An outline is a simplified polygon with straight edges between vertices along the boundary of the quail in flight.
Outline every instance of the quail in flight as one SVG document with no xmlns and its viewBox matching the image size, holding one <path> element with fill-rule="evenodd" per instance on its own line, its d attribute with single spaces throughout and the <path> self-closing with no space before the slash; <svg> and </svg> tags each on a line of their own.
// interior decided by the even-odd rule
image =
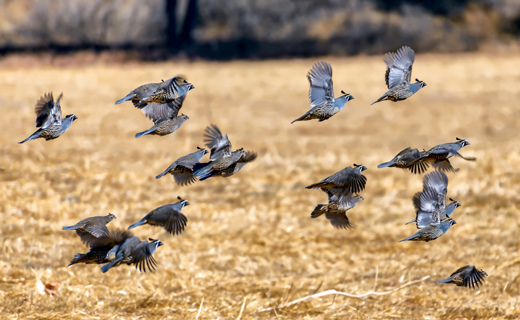
<svg viewBox="0 0 520 320">
<path fill-rule="evenodd" d="M 309 94 L 310 104 L 312 108 L 306 113 L 290 123 L 293 123 L 299 121 L 306 121 L 314 119 L 318 119 L 320 122 L 328 119 L 342 110 L 349 100 L 353 100 L 355 98 L 341 90 L 342 96 L 335 98 L 334 95 L 332 76 L 332 68 L 330 64 L 324 61 L 319 61 L 314 64 L 307 75 L 310 85 Z"/>
<path fill-rule="evenodd" d="M 117 101 L 116 104 L 120 104 L 126 101 L 132 101 L 135 107 L 142 109 L 149 103 L 165 104 L 176 100 L 186 95 L 189 90 L 196 88 L 190 83 L 182 76 L 177 76 L 173 78 L 159 83 L 152 83 L 143 85 L 133 90 L 123 98 Z"/>
<path fill-rule="evenodd" d="M 109 223 L 117 217 L 110 213 L 106 216 L 95 216 L 84 219 L 74 225 L 70 226 L 66 226 L 61 229 L 66 230 L 75 230 L 77 235 L 78 235 L 83 243 L 87 245 L 92 241 L 94 241 L 94 239 L 109 235 L 109 231 L 106 226 Z"/>
<path fill-rule="evenodd" d="M 366 184 L 367 178 L 361 173 L 367 169 L 364 165 L 360 165 L 354 164 L 354 167 L 347 167 L 340 171 L 328 177 L 317 183 L 312 184 L 306 187 L 306 189 L 329 188 L 340 188 L 345 189 L 353 193 L 358 193 L 364 190 Z"/>
<path fill-rule="evenodd" d="M 193 168 L 195 164 L 199 163 L 202 157 L 208 152 L 205 148 L 201 148 L 197 147 L 199 149 L 195 152 L 191 153 L 176 160 L 162 173 L 156 176 L 156 179 L 158 179 L 169 173 L 172 174 L 177 185 L 183 186 L 188 185 L 196 181 L 196 179 L 193 175 Z"/>
<path fill-rule="evenodd" d="M 437 284 L 442 283 L 453 283 L 458 286 L 462 286 L 470 288 L 480 287 L 478 286 L 482 284 L 483 278 L 488 276 L 487 273 L 482 270 L 483 269 L 479 270 L 474 266 L 467 265 L 458 269 L 446 279 L 436 282 Z"/>
<path fill-rule="evenodd" d="M 384 95 L 374 102 L 372 104 L 387 100 L 393 101 L 395 102 L 404 100 L 410 97 L 426 85 L 426 83 L 417 79 L 415 83 L 410 83 L 413 63 L 415 58 L 415 52 L 410 48 L 406 46 L 399 48 L 396 53 L 389 52 L 385 54 L 384 61 L 387 67 L 385 75 L 385 80 L 388 90 Z"/>
<path fill-rule="evenodd" d="M 181 212 L 182 209 L 190 203 L 186 200 L 179 199 L 180 201 L 173 204 L 164 205 L 155 209 L 149 213 L 141 220 L 131 225 L 128 229 L 131 229 L 146 224 L 154 226 L 158 226 L 162 227 L 169 233 L 173 235 L 179 235 L 183 231 L 187 224 L 187 219 Z"/>
<path fill-rule="evenodd" d="M 36 127 L 40 127 L 39 129 L 26 139 L 20 142 L 20 144 L 39 138 L 45 138 L 46 141 L 58 138 L 61 135 L 68 130 L 72 123 L 72 122 L 78 118 L 73 114 L 69 115 L 62 119 L 62 113 L 60 104 L 60 100 L 63 94 L 62 93 L 54 103 L 54 101 L 52 92 L 45 94 L 38 100 L 35 108 L 35 112 L 37 117 L 36 122 Z"/>
<path fill-rule="evenodd" d="M 354 228 L 354 225 L 350 221 L 346 213 L 346 212 L 354 207 L 359 201 L 364 200 L 362 196 L 358 195 L 354 195 L 347 189 L 333 189 L 321 188 L 328 196 L 328 205 L 321 204 L 317 205 L 313 212 L 311 214 L 311 218 L 316 218 L 324 214 L 325 216 L 335 228 L 340 229 Z"/>
</svg>

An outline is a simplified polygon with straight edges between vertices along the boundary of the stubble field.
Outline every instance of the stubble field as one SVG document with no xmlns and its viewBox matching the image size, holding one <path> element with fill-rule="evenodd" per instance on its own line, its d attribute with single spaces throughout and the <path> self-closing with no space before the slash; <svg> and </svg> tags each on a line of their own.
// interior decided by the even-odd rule
<svg viewBox="0 0 520 320">
<path fill-rule="evenodd" d="M 385 92 L 383 57 L 325 58 L 333 65 L 336 96 L 342 89 L 356 97 L 343 111 L 325 122 L 291 122 L 309 109 L 306 74 L 316 59 L 221 63 L 176 61 L 160 63 L 95 63 L 88 65 L 3 60 L 0 73 L 0 212 L 0 318 L 125 319 L 398 319 L 516 319 L 520 317 L 520 239 L 518 235 L 520 216 L 520 151 L 518 121 L 520 114 L 520 56 L 478 53 L 453 55 L 417 55 L 413 75 L 429 85 L 406 102 L 370 104 Z M 73 232 L 61 231 L 62 226 L 71 225 L 88 216 L 114 214 L 118 217 L 108 228 L 126 228 L 158 206 L 176 201 L 178 195 L 192 203 L 183 210 L 189 224 L 182 235 L 173 237 L 160 228 L 145 226 L 134 230 L 142 238 L 158 238 L 165 243 L 153 255 L 160 265 L 156 273 L 141 273 L 126 264 L 103 274 L 97 265 L 67 265 L 77 252 L 88 252 Z M 423 150 L 441 143 L 455 141 L 455 137 L 465 138 L 472 144 L 461 150 L 462 155 L 478 157 L 475 163 L 456 158 L 451 162 L 461 171 L 449 174 L 448 195 L 463 205 L 452 215 L 457 222 L 446 235 L 430 243 L 397 242 L 417 232 L 414 225 L 403 225 L 415 217 L 411 197 L 422 188 L 422 176 L 393 168 L 377 169 L 378 164 L 389 160 L 408 145 Z M 228 134 L 234 148 L 258 151 L 259 158 L 230 179 L 214 178 L 185 187 L 176 186 L 171 175 L 158 180 L 154 178 L 176 159 L 202 146 L 203 129 L 213 122 Z M 133 135 L 153 125 L 132 103 L 113 105 L 136 86 L 185 74 L 197 88 L 189 93 L 181 111 L 190 117 L 178 131 L 166 137 L 150 136 L 135 139 Z M 303 188 L 355 162 L 367 165 L 365 199 L 347 214 L 357 228 L 345 231 L 334 229 L 325 218 L 310 219 L 310 213 L 317 203 L 327 203 L 324 192 Z M 58 140 L 16 144 L 35 131 L 34 104 L 47 91 L 63 92 L 62 115 L 75 113 L 79 120 Z M 490 275 L 479 290 L 434 284 L 467 263 L 483 269 Z M 331 289 L 353 294 L 393 291 L 414 280 L 420 280 L 392 293 L 354 298 L 331 294 L 286 306 L 290 301 Z"/>
</svg>

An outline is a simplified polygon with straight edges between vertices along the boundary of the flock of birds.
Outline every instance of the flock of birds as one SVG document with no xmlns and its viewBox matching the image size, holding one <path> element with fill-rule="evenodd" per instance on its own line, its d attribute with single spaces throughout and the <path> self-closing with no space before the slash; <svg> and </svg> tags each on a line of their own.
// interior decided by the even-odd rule
<svg viewBox="0 0 520 320">
<path fill-rule="evenodd" d="M 378 168 L 393 167 L 406 169 L 415 174 L 423 174 L 431 165 L 435 170 L 423 177 L 423 190 L 413 196 L 416 218 L 406 224 L 415 222 L 418 230 L 415 234 L 400 241 L 432 241 L 445 234 L 456 222 L 451 216 L 456 208 L 460 206 L 459 202 L 450 198 L 451 203 L 446 204 L 448 179 L 445 173 L 459 171 L 451 165 L 450 158 L 454 156 L 471 161 L 477 160 L 462 156 L 458 151 L 470 143 L 458 137 L 456 142 L 440 144 L 428 150 L 406 148 L 397 154 L 391 161 L 380 164 Z M 155 270 L 157 264 L 152 255 L 163 242 L 152 239 L 142 241 L 129 230 L 110 230 L 105 226 L 117 217 L 110 215 L 89 217 L 72 226 L 63 227 L 64 230 L 75 230 L 81 241 L 90 249 L 88 253 L 76 255 L 68 266 L 79 263 L 92 264 L 103 264 L 102 273 L 122 264 L 134 265 L 141 271 Z M 213 177 L 228 177 L 237 173 L 248 163 L 258 158 L 255 151 L 246 151 L 242 148 L 233 151 L 229 138 L 213 123 L 204 130 L 204 144 L 210 151 L 197 147 L 197 151 L 177 159 L 163 172 L 156 176 L 156 180 L 167 174 L 172 174 L 175 181 L 180 187 Z M 179 112 L 189 91 L 195 87 L 182 76 L 177 76 L 169 80 L 140 86 L 115 103 L 130 101 L 155 123 L 151 128 L 136 134 L 136 138 L 146 135 L 168 135 L 179 129 L 189 117 Z M 345 213 L 364 198 L 358 194 L 364 190 L 367 180 L 363 173 L 365 166 L 354 164 L 316 183 L 309 185 L 306 189 L 320 189 L 328 195 L 328 204 L 318 204 L 311 214 L 311 219 L 324 215 L 336 229 L 346 229 L 354 227 Z M 309 98 L 312 109 L 291 123 L 316 119 L 321 122 L 328 119 L 343 109 L 353 96 L 342 91 L 342 96 L 335 99 L 332 80 L 332 66 L 321 60 L 313 65 L 307 76 L 310 83 Z M 384 60 L 387 67 L 385 78 L 388 91 L 372 104 L 387 100 L 396 102 L 408 99 L 427 84 L 423 81 L 410 82 L 415 53 L 411 48 L 405 46 L 392 53 L 385 54 Z M 51 92 L 38 99 L 35 109 L 37 131 L 20 143 L 40 138 L 48 140 L 56 139 L 66 131 L 77 117 L 73 114 L 62 119 L 60 101 L 62 93 L 55 102 Z M 178 235 L 185 229 L 188 220 L 180 211 L 190 203 L 180 198 L 178 202 L 156 208 L 139 221 L 131 225 L 128 229 L 143 225 L 160 226 L 173 235 Z M 487 273 L 469 265 L 458 269 L 449 277 L 436 283 L 450 283 L 471 288 L 478 287 Z M 206 153 L 210 153 L 209 162 L 200 162 Z"/>
</svg>

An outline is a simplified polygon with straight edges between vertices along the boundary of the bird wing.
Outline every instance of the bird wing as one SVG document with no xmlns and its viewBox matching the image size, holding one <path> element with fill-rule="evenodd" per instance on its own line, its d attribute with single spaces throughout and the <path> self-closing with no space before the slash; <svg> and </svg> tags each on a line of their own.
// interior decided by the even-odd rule
<svg viewBox="0 0 520 320">
<path fill-rule="evenodd" d="M 143 240 L 133 248 L 131 254 L 132 258 L 131 263 L 135 265 L 140 271 L 146 272 L 147 267 L 149 271 L 155 271 L 157 264 L 155 260 L 152 255 L 149 245 L 149 241 Z"/>
<path fill-rule="evenodd" d="M 423 189 L 431 188 L 436 191 L 438 195 L 438 199 L 437 203 L 441 209 L 445 209 L 446 205 L 446 199 L 447 191 L 448 179 L 445 173 L 441 171 L 436 170 L 426 175 L 423 180 Z"/>
<path fill-rule="evenodd" d="M 466 287 L 473 288 L 477 287 L 477 289 L 484 279 L 484 277 L 488 276 L 483 270 L 479 270 L 474 266 L 467 266 L 463 268 L 460 269 L 463 269 L 461 273 L 463 285 Z"/>
<path fill-rule="evenodd" d="M 232 146 L 227 136 L 227 133 L 224 137 L 221 132 L 217 125 L 212 124 L 206 128 L 204 134 L 204 142 L 207 147 L 211 149 L 210 160 L 215 160 L 225 155 L 231 155 Z"/>
<path fill-rule="evenodd" d="M 422 191 L 415 194 L 413 200 L 414 206 L 416 210 L 416 224 L 418 229 L 421 229 L 431 224 L 440 224 L 440 218 L 438 210 L 438 195 L 436 191 L 431 188 L 427 188 Z"/>
<path fill-rule="evenodd" d="M 306 187 L 307 189 L 316 188 L 342 188 L 347 189 L 353 193 L 358 193 L 364 189 L 367 181 L 366 177 L 353 167 L 348 167 L 328 177 L 317 183 L 310 185 Z"/>
<path fill-rule="evenodd" d="M 341 208 L 345 210 L 348 210 L 354 207 L 357 202 L 355 200 L 354 202 L 353 193 L 348 190 L 344 190 L 344 192 L 340 194 L 339 198 L 338 196 L 338 201 L 340 205 Z"/>
<path fill-rule="evenodd" d="M 174 205 L 168 205 L 162 206 L 154 210 L 149 214 L 147 219 L 149 224 L 155 226 L 161 226 L 172 235 L 179 234 L 183 231 L 187 224 L 187 219 L 182 213 L 175 209 Z"/>
<path fill-rule="evenodd" d="M 97 248 L 107 246 L 113 246 L 122 243 L 124 239 L 133 237 L 134 236 L 132 232 L 127 230 L 116 230 L 114 231 L 110 231 L 106 234 L 104 234 L 97 238 L 90 235 L 90 239 L 86 237 L 84 243 L 91 248 Z"/>
<path fill-rule="evenodd" d="M 36 122 L 36 127 L 46 128 L 52 125 L 61 125 L 62 121 L 62 116 L 60 104 L 60 100 L 63 94 L 61 93 L 55 104 L 52 92 L 48 93 L 43 95 L 37 102 L 35 108 L 35 112 L 37 117 Z"/>
<path fill-rule="evenodd" d="M 325 214 L 326 218 L 330 221 L 331 225 L 338 229 L 342 229 L 355 228 L 355 225 L 350 222 L 345 212 L 341 213 L 334 213 L 336 214 L 331 213 L 327 213 Z"/>
<path fill-rule="evenodd" d="M 352 193 L 358 193 L 364 189 L 367 180 L 365 176 L 363 175 L 357 170 L 354 168 L 348 167 L 327 178 L 330 182 L 339 187 L 346 188 Z"/>
<path fill-rule="evenodd" d="M 235 169 L 233 170 L 233 174 L 235 174 L 239 171 L 248 163 L 253 161 L 257 158 L 258 154 L 254 151 L 247 151 L 246 154 L 242 155 L 239 159 L 235 164 Z"/>
<path fill-rule="evenodd" d="M 310 105 L 314 107 L 327 103 L 333 103 L 335 99 L 334 100 L 334 95 L 332 79 L 332 68 L 330 64 L 324 61 L 319 61 L 314 64 L 309 72 L 308 71 L 307 77 L 310 83 L 309 96 L 310 101 Z"/>
<path fill-rule="evenodd" d="M 450 159 L 445 159 L 445 160 L 437 162 L 432 162 L 432 166 L 437 170 L 439 170 L 447 172 L 455 172 L 459 171 L 459 169 L 455 169 L 451 164 L 449 160 Z"/>
<path fill-rule="evenodd" d="M 411 48 L 405 46 L 398 49 L 396 53 L 386 53 L 384 57 L 384 61 L 387 67 L 387 70 L 385 76 L 385 80 L 388 88 L 391 89 L 402 84 L 409 85 L 411 76 L 413 61 L 414 63 L 415 53 Z"/>
<path fill-rule="evenodd" d="M 141 109 L 146 116 L 156 122 L 160 120 L 171 118 L 175 116 L 180 108 L 176 109 L 175 101 L 171 102 L 165 103 L 158 103 L 154 102 L 150 103 L 143 107 L 139 106 L 135 106 Z M 182 101 L 181 104 L 182 107 Z"/>
<path fill-rule="evenodd" d="M 174 172 L 173 174 L 175 182 L 180 186 L 185 186 L 195 182 L 196 180 L 196 178 L 194 177 L 192 172 L 185 172 L 177 173 L 179 172 Z"/>
</svg>

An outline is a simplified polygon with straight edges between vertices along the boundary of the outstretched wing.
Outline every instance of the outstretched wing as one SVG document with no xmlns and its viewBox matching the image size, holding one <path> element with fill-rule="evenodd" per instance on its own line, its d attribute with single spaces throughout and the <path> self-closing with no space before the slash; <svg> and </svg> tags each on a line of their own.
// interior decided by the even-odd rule
<svg viewBox="0 0 520 320">
<path fill-rule="evenodd" d="M 227 133 L 224 137 L 221 132 L 217 125 L 212 124 L 205 129 L 204 138 L 204 142 L 207 147 L 211 149 L 210 158 L 212 161 L 217 159 L 224 155 L 231 155 L 231 150 L 232 146 L 227 136 Z"/>
<path fill-rule="evenodd" d="M 134 247 L 131 254 L 133 258 L 131 263 L 135 265 L 140 271 L 146 272 L 146 268 L 150 271 L 155 271 L 157 264 L 154 258 L 153 258 L 151 250 L 150 250 L 148 241 L 142 241 Z"/>
<path fill-rule="evenodd" d="M 413 198 L 414 206 L 416 210 L 416 224 L 418 229 L 421 229 L 431 224 L 440 224 L 440 218 L 438 210 L 438 194 L 435 189 L 431 188 L 427 188 L 420 192 L 416 193 Z"/>
<path fill-rule="evenodd" d="M 52 92 L 48 93 L 43 95 L 37 102 L 35 108 L 35 112 L 37 117 L 36 122 L 36 127 L 46 128 L 52 125 L 60 125 L 62 122 L 62 117 L 60 104 L 60 100 L 63 94 L 61 93 L 55 104 L 54 101 Z"/>
<path fill-rule="evenodd" d="M 166 205 L 158 208 L 153 211 L 149 214 L 147 219 L 149 225 L 158 226 L 162 227 L 168 232 L 173 235 L 179 234 L 183 231 L 187 224 L 187 218 L 180 212 L 175 209 L 175 204 L 171 205 Z"/>
<path fill-rule="evenodd" d="M 432 188 L 437 192 L 438 196 L 438 204 L 441 209 L 444 209 L 446 205 L 446 199 L 447 191 L 448 179 L 445 173 L 441 171 L 436 170 L 426 175 L 423 180 L 423 188 L 425 189 Z"/>
<path fill-rule="evenodd" d="M 348 167 L 328 177 L 317 183 L 310 185 L 306 187 L 307 189 L 314 188 L 343 188 L 347 189 L 353 193 L 358 193 L 364 189 L 367 181 L 366 177 L 360 173 L 356 168 Z"/>
<path fill-rule="evenodd" d="M 488 276 L 487 273 L 482 270 L 478 270 L 475 266 L 466 266 L 462 273 L 461 273 L 463 285 L 466 287 L 473 288 L 477 287 L 477 289 L 484 279 L 484 277 Z"/>
<path fill-rule="evenodd" d="M 403 84 L 408 85 L 410 82 L 412 67 L 414 61 L 415 55 L 414 51 L 410 48 L 406 46 L 399 48 L 396 53 L 386 53 L 384 57 L 384 61 L 387 67 L 387 70 L 385 76 L 385 80 L 388 88 L 391 89 L 399 85 Z"/>
<path fill-rule="evenodd" d="M 159 121 L 159 120 L 171 118 L 176 116 L 180 108 L 181 108 L 184 97 L 171 102 L 165 103 L 157 103 L 155 102 L 147 104 L 142 110 L 144 114 L 155 122 Z M 177 102 L 178 100 L 183 100 L 179 102 Z"/>
<path fill-rule="evenodd" d="M 332 68 L 330 64 L 324 61 L 320 61 L 315 63 L 307 75 L 310 85 L 309 93 L 310 105 L 314 107 L 321 105 L 325 103 L 334 103 L 334 95 L 332 79 Z"/>
</svg>

